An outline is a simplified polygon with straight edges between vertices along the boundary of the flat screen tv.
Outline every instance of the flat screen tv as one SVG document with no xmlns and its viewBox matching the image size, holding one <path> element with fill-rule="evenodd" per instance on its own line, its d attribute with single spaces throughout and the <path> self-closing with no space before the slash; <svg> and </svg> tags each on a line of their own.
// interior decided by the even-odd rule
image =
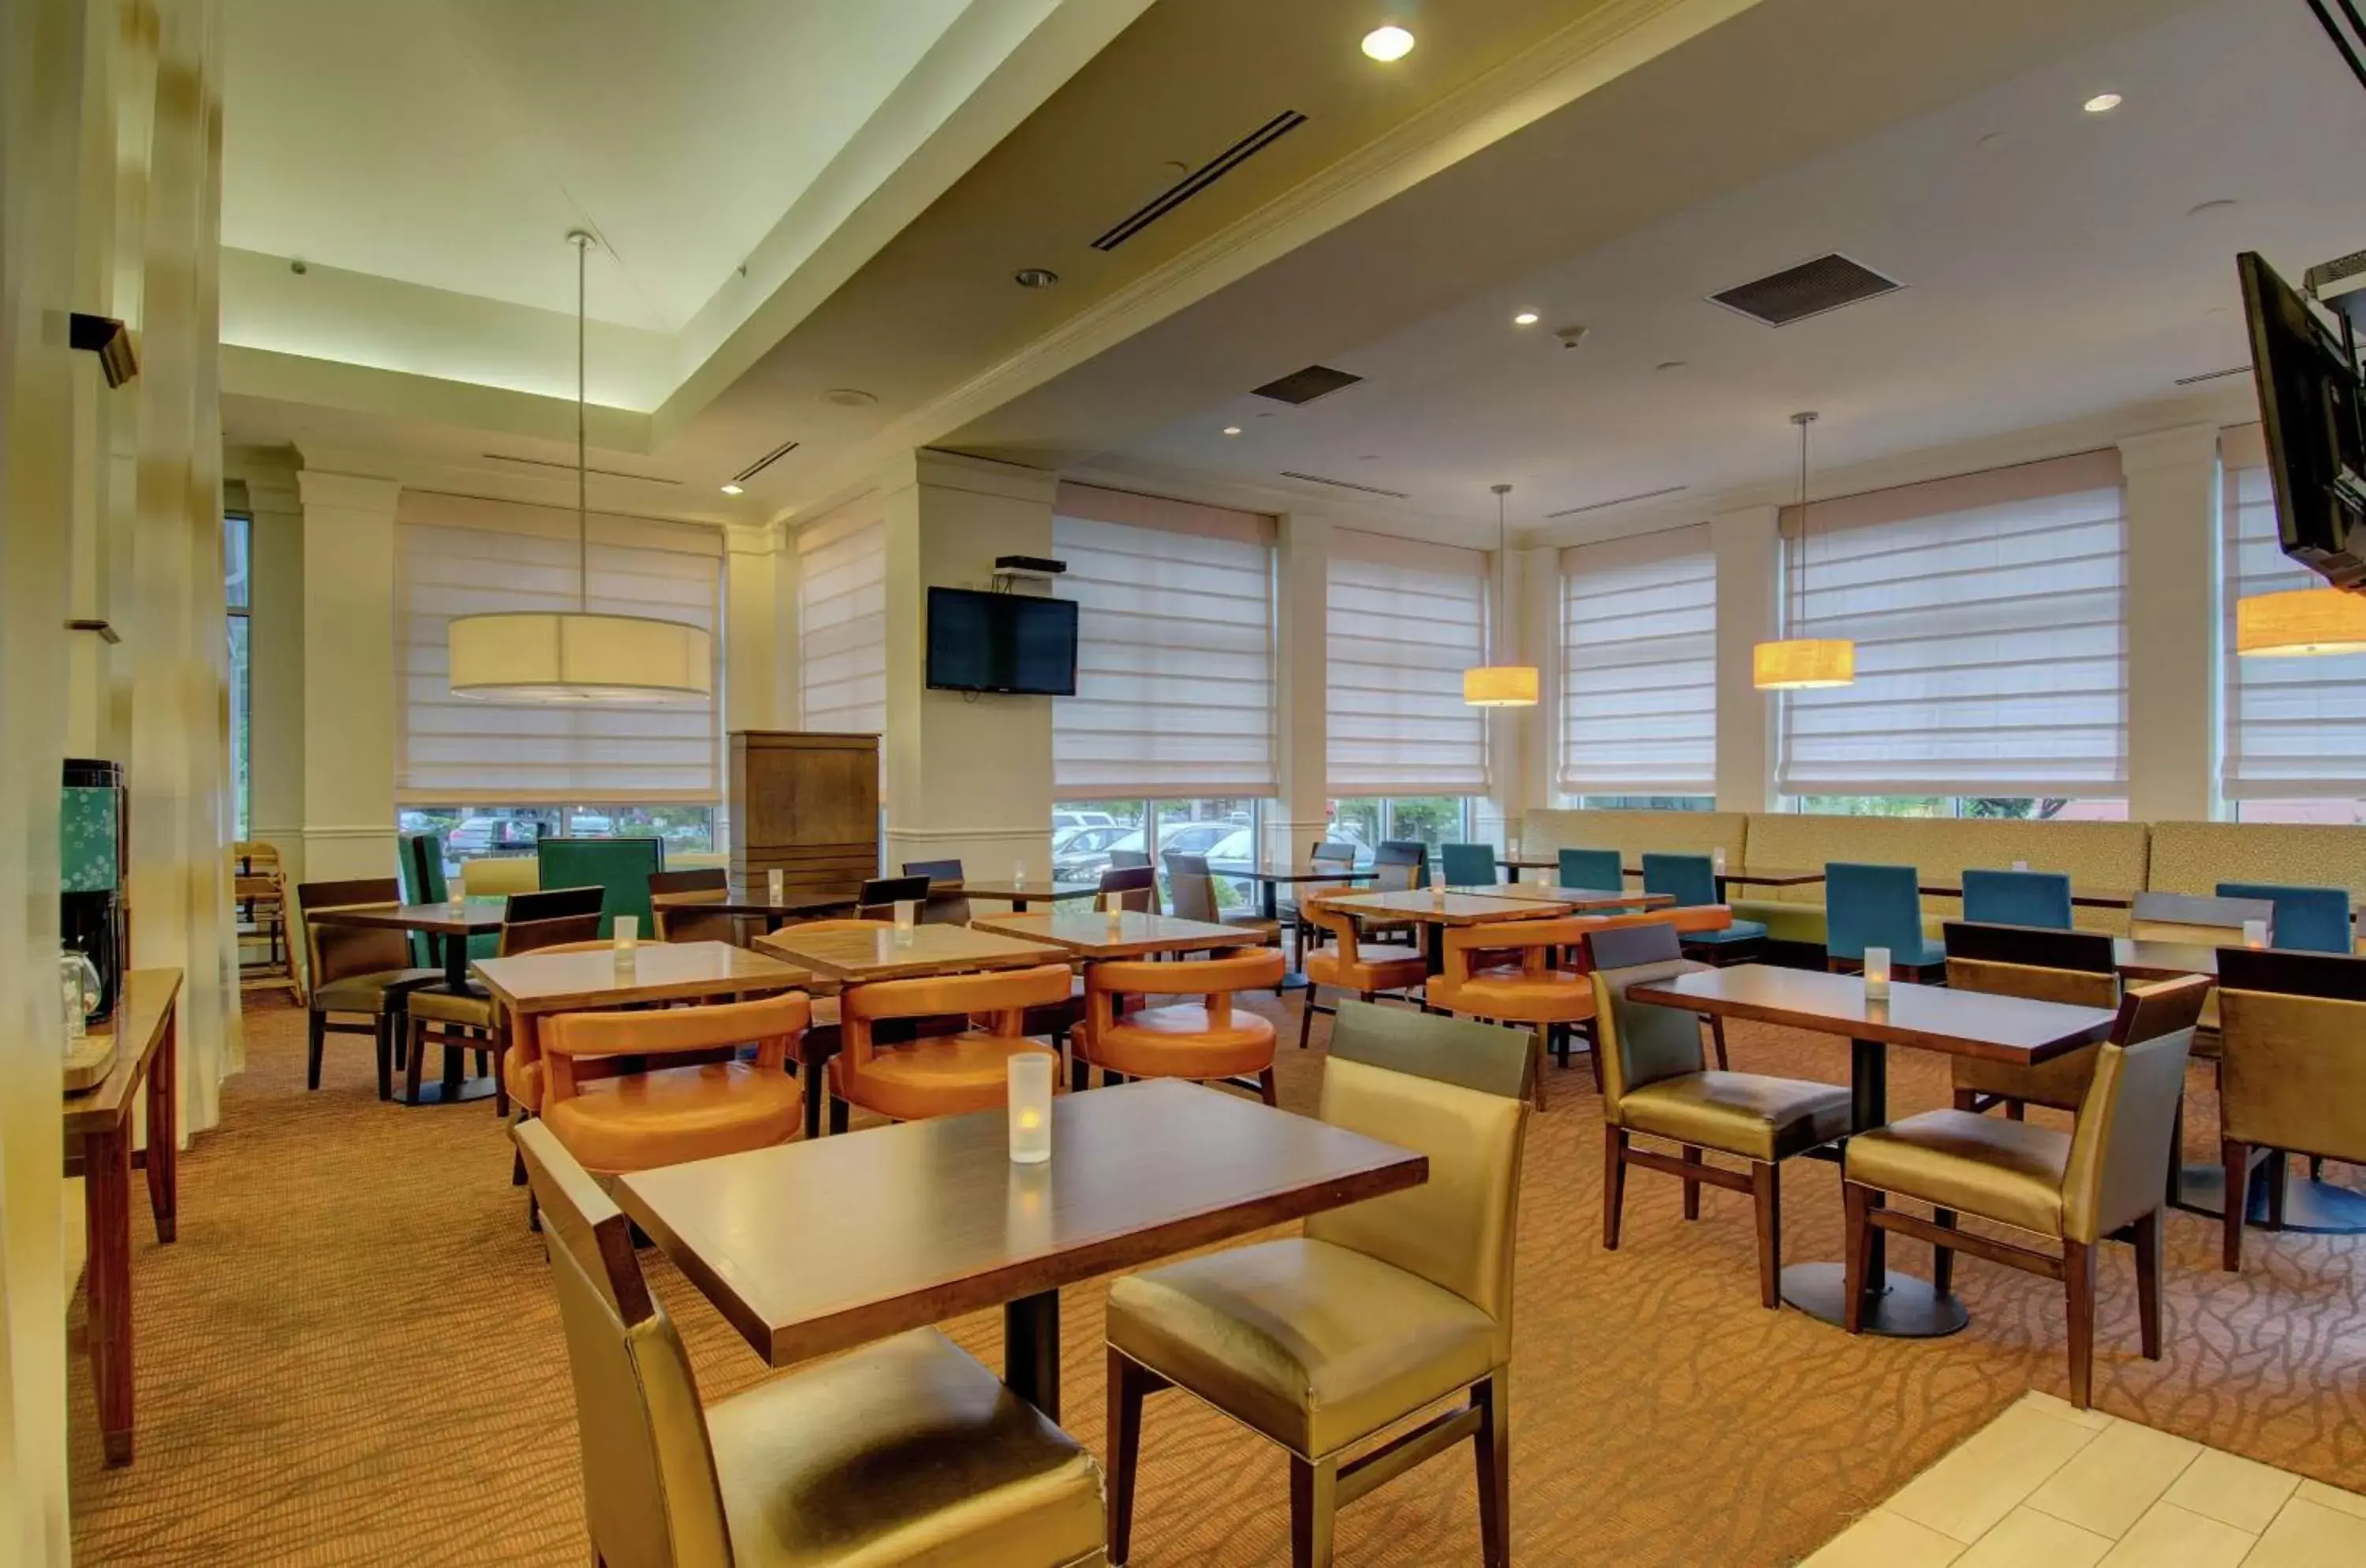
<svg viewBox="0 0 2366 1568">
<path fill-rule="evenodd" d="M 2360 421 L 2366 400 L 2350 344 L 2254 253 L 2244 253 L 2238 262 L 2282 551 L 2338 587 L 2366 592 L 2366 438 Z"/>
<path fill-rule="evenodd" d="M 1077 605 L 1072 601 L 933 586 L 929 590 L 926 681 L 931 689 L 1016 694 L 1074 695 L 1076 686 Z"/>
</svg>

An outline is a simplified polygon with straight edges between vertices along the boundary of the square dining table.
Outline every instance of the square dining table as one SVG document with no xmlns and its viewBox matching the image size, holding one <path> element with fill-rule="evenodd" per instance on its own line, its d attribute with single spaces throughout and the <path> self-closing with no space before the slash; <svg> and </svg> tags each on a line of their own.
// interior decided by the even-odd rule
<svg viewBox="0 0 2366 1568">
<path fill-rule="evenodd" d="M 1098 883 L 1029 878 L 1010 879 L 964 877 L 961 882 L 938 885 L 948 892 L 956 890 L 973 900 L 1008 903 L 1014 913 L 1025 912 L 1035 903 L 1057 904 L 1095 897 L 1100 893 Z"/>
<path fill-rule="evenodd" d="M 1416 889 L 1394 892 L 1349 894 L 1327 897 L 1324 904 L 1360 919 L 1385 921 L 1410 921 L 1425 927 L 1425 956 L 1430 976 L 1444 974 L 1445 930 L 1503 921 L 1550 919 L 1574 912 L 1571 905 L 1555 899 L 1506 897 L 1501 890 L 1483 895 Z"/>
<path fill-rule="evenodd" d="M 442 987 L 448 994 L 467 991 L 469 942 L 472 937 L 499 934 L 506 916 L 506 897 L 478 898 L 415 905 L 357 906 L 307 911 L 305 919 L 319 925 L 391 930 L 423 934 L 434 944 L 444 974 Z M 465 1077 L 460 1069 L 461 1051 L 445 1053 L 445 1069 L 439 1082 L 422 1085 L 415 1099 L 406 1095 L 403 1103 L 416 1105 L 446 1104 L 480 1100 L 497 1092 L 492 1077 Z"/>
<path fill-rule="evenodd" d="M 628 962 L 621 962 L 614 948 L 566 952 L 537 952 L 479 960 L 470 967 L 490 995 L 509 1013 L 519 1015 L 603 1010 L 647 1003 L 714 1001 L 775 994 L 806 987 L 812 978 L 806 969 L 721 942 L 641 944 Z"/>
<path fill-rule="evenodd" d="M 901 932 L 882 922 L 853 926 L 791 926 L 754 939 L 758 950 L 843 985 L 1029 967 L 1066 961 L 1064 950 L 1045 942 L 1022 940 L 971 926 L 921 923 Z"/>
<path fill-rule="evenodd" d="M 2112 1010 L 1892 981 L 1887 999 L 1868 998 L 1863 976 L 1796 970 L 1752 964 L 1686 974 L 1629 987 L 1628 998 L 1703 1014 L 1757 1021 L 1852 1040 L 1853 1128 L 1868 1131 L 1887 1122 L 1887 1058 L 1888 1046 L 1897 1045 L 2018 1066 L 2035 1066 L 2106 1038 L 2115 1019 Z M 1960 1301 L 1922 1280 L 1886 1269 L 1886 1232 L 1874 1230 L 1865 1283 L 1865 1330 L 1904 1338 L 1956 1333 L 1969 1319 Z M 1791 1265 L 1782 1271 L 1782 1299 L 1800 1310 L 1837 1325 L 1843 1320 L 1843 1265 L 1835 1262 Z"/>
<path fill-rule="evenodd" d="M 1060 1096 L 1054 1105 L 1052 1159 L 1022 1166 L 1008 1158 L 1008 1114 L 1002 1109 L 909 1122 L 623 1175 L 613 1185 L 618 1202 L 772 1367 L 783 1367 L 998 1304 L 1004 1309 L 1004 1382 L 1055 1421 L 1059 1415 L 1059 1288 L 1408 1188 L 1427 1180 L 1426 1156 L 1226 1093 L 1171 1079 Z"/>
<path fill-rule="evenodd" d="M 1067 953 L 1088 960 L 1129 960 L 1170 953 L 1208 951 L 1255 945 L 1252 933 L 1238 928 L 1134 910 L 1122 910 L 1115 917 L 1098 909 L 1078 908 L 973 919 L 968 929 L 1057 947 Z"/>
<path fill-rule="evenodd" d="M 766 919 L 768 931 L 787 919 L 838 915 L 851 916 L 859 906 L 854 893 L 823 894 L 803 889 L 784 889 L 779 898 L 772 897 L 761 881 L 751 881 L 720 888 L 690 890 L 653 895 L 651 904 L 658 910 L 687 909 L 727 916 Z"/>
<path fill-rule="evenodd" d="M 1506 883 L 1498 885 L 1449 888 L 1449 892 L 1474 896 L 1566 905 L 1572 912 L 1593 913 L 1635 909 L 1654 909 L 1673 907 L 1677 901 L 1673 894 L 1633 892 L 1613 889 L 1592 889 L 1528 883 Z"/>
</svg>

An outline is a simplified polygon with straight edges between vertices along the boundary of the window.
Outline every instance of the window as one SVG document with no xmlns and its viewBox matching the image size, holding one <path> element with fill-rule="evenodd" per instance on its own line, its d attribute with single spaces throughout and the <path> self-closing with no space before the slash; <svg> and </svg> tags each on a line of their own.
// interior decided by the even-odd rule
<svg viewBox="0 0 2366 1568">
<path fill-rule="evenodd" d="M 1442 843 L 1472 841 L 1472 800 L 1457 796 L 1346 797 L 1333 802 L 1331 838 L 1357 845 L 1357 864 L 1370 865 L 1376 846 L 1388 841 L 1420 842 L 1435 852 Z"/>
<path fill-rule="evenodd" d="M 1786 565 L 1792 605 L 1788 637 L 1853 638 L 1857 645 L 1854 685 L 1784 694 L 1778 788 L 1797 796 L 2123 797 L 2126 790 L 2125 542 L 2116 453 L 2098 453 L 1817 504 L 1803 553 L 1795 510 L 1786 512 Z"/>
<path fill-rule="evenodd" d="M 1093 882 L 1121 855 L 1148 855 L 1165 888 L 1165 856 L 1170 852 L 1200 855 L 1216 863 L 1215 885 L 1220 907 L 1241 908 L 1256 897 L 1256 886 L 1222 876 L 1220 870 L 1224 863 L 1257 863 L 1263 803 L 1250 798 L 1212 798 L 1194 800 L 1106 800 L 1063 803 L 1053 807 L 1052 852 L 1055 878 Z"/>
<path fill-rule="evenodd" d="M 1077 694 L 1054 700 L 1054 792 L 1057 798 L 1270 797 L 1275 791 L 1272 521 L 1260 516 L 1063 483 L 1059 488 L 1053 530 L 1055 553 L 1068 564 L 1061 590 L 1079 604 Z"/>
<path fill-rule="evenodd" d="M 1355 795 L 1482 795 L 1490 788 L 1486 712 L 1463 704 L 1461 681 L 1464 669 L 1486 662 L 1488 558 L 1482 552 L 1342 530 L 1335 532 L 1327 583 L 1326 774 L 1332 792 Z"/>
<path fill-rule="evenodd" d="M 399 806 L 600 805 L 712 807 L 719 794 L 720 635 L 715 698 L 693 704 L 628 706 L 511 705 L 455 699 L 449 689 L 445 628 L 454 615 L 502 611 L 573 609 L 578 602 L 577 519 L 564 511 L 406 491 L 398 511 L 396 632 L 400 677 L 397 799 Z M 589 603 L 592 611 L 676 618 L 719 634 L 722 538 L 713 528 L 596 513 L 590 519 Z"/>
<path fill-rule="evenodd" d="M 223 552 L 227 616 L 230 779 L 235 817 L 235 840 L 249 838 L 251 816 L 252 720 L 251 631 L 252 586 L 252 523 L 249 517 L 230 515 L 223 520 Z"/>
<path fill-rule="evenodd" d="M 545 836 L 593 837 L 655 837 L 664 839 L 667 853 L 713 851 L 715 811 L 705 806 L 589 803 L 573 805 L 428 806 L 405 808 L 398 814 L 398 829 L 404 833 L 434 832 L 443 836 L 446 877 L 458 875 L 466 860 L 534 854 L 537 840 Z"/>
<path fill-rule="evenodd" d="M 1715 796 L 1711 795 L 1583 795 L 1577 798 L 1576 805 L 1579 809 L 1612 810 L 1657 810 L 1707 812 L 1716 809 Z"/>
<path fill-rule="evenodd" d="M 1938 818 L 1971 819 L 2127 821 L 2129 803 L 2124 799 L 2073 799 L 2062 797 L 1996 796 L 1973 797 L 1858 795 L 1795 797 L 1788 804 L 1793 809 L 1805 814 L 1905 818 Z"/>
<path fill-rule="evenodd" d="M 1716 788 L 1716 569 L 1708 527 L 1701 525 L 1576 547 L 1562 552 L 1562 711 L 1560 785 L 1566 792 L 1610 796 L 1707 796 Z"/>
<path fill-rule="evenodd" d="M 2224 746 L 2222 789 L 2243 821 L 2356 821 L 2358 797 L 2366 796 L 2366 654 L 2303 658 L 2242 658 L 2235 652 L 2236 603 L 2254 594 L 2325 586 L 2323 579 L 2282 555 L 2262 437 L 2256 426 L 2229 432 L 2225 438 Z"/>
<path fill-rule="evenodd" d="M 801 722 L 806 730 L 884 734 L 886 704 L 885 530 L 878 497 L 873 494 L 825 516 L 798 533 L 798 642 Z"/>
</svg>

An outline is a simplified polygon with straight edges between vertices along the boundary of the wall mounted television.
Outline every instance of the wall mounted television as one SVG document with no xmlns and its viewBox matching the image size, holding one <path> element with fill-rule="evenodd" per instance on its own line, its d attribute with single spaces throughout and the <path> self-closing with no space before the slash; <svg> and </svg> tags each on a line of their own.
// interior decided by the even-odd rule
<svg viewBox="0 0 2366 1568">
<path fill-rule="evenodd" d="M 926 684 L 931 689 L 1010 694 L 1074 695 L 1076 688 L 1077 606 L 1074 601 L 932 586 L 928 596 Z"/>
<path fill-rule="evenodd" d="M 2366 592 L 2366 395 L 2347 321 L 2338 333 L 2257 254 L 2245 252 L 2238 264 L 2283 553 L 2340 588 Z"/>
</svg>

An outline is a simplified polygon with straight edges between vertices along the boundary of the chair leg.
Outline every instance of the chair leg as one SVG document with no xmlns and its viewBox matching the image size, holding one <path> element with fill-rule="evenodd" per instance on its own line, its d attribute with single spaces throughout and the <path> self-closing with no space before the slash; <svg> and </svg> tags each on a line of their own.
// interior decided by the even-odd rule
<svg viewBox="0 0 2366 1568">
<path fill-rule="evenodd" d="M 848 1132 L 851 1117 L 851 1105 L 847 1100 L 833 1094 L 828 1098 L 828 1132 L 834 1135 Z"/>
<path fill-rule="evenodd" d="M 2223 1217 L 2222 1268 L 2228 1272 L 2240 1272 L 2245 1213 L 2248 1206 L 2248 1176 L 2250 1152 L 2248 1145 L 2230 1139 L 2222 1139 L 2222 1160 L 2225 1180 L 2225 1213 Z"/>
<path fill-rule="evenodd" d="M 2015 1122 L 2022 1122 L 2025 1120 L 2025 1102 L 2016 1099 L 2006 1099 L 2005 1103 L 2005 1112 L 2007 1119 Z"/>
<path fill-rule="evenodd" d="M 309 1013 L 308 1026 L 307 1087 L 310 1091 L 320 1089 L 325 1036 L 325 1016 L 317 1010 Z M 379 1028 L 382 1042 L 384 1026 L 381 1021 Z M 387 1097 L 382 1090 L 381 1098 Z M 381 1043 L 381 1056 L 384 1048 Z"/>
<path fill-rule="evenodd" d="M 1944 1297 L 1951 1292 L 1955 1250 L 1950 1247 L 1933 1246 L 1932 1285 L 1935 1293 Z M 1952 1209 L 1933 1208 L 1933 1223 L 1942 1229 L 1955 1230 L 1957 1224 L 1957 1212 Z"/>
<path fill-rule="evenodd" d="M 1688 1177 L 1683 1180 L 1683 1217 L 1687 1221 L 1697 1221 L 1700 1213 L 1701 1183 Z M 1702 1150 L 1697 1145 L 1684 1145 L 1682 1152 L 1682 1162 L 1687 1166 L 1699 1166 L 1703 1159 Z"/>
<path fill-rule="evenodd" d="M 377 1076 L 377 1091 L 380 1101 L 390 1101 L 393 1098 L 392 1076 L 396 1048 L 395 1023 L 391 1015 L 380 1015 L 374 1022 L 374 1045 Z"/>
<path fill-rule="evenodd" d="M 422 1064 L 426 1054 L 426 1022 L 422 1020 L 406 1018 L 406 1087 L 409 1102 L 414 1105 L 419 1103 L 421 1096 Z"/>
<path fill-rule="evenodd" d="M 1758 1235 L 1759 1268 L 1763 1306 L 1769 1310 L 1779 1310 L 1782 1261 L 1780 1168 L 1775 1162 L 1752 1164 L 1752 1190 Z"/>
<path fill-rule="evenodd" d="M 1590 1070 L 1594 1092 L 1599 1096 L 1605 1092 L 1601 1055 L 1601 1036 L 1598 1025 L 1589 1022 L 1586 1026 Z"/>
<path fill-rule="evenodd" d="M 2279 1149 L 2270 1151 L 2264 1164 L 2262 1175 L 2268 1185 L 2268 1224 L 2270 1230 L 2282 1231 L 2286 1224 L 2285 1203 L 2288 1173 L 2288 1158 L 2285 1151 Z"/>
<path fill-rule="evenodd" d="M 1979 1112 L 1979 1093 L 1973 1089 L 1957 1088 L 1953 1090 L 1952 1109 L 1961 1112 L 1975 1113 Z"/>
<path fill-rule="evenodd" d="M 2082 1411 L 2091 1407 L 2091 1396 L 2096 1269 L 2093 1246 L 2066 1240 L 2064 1258 L 2067 1313 L 2068 1323 L 2070 1399 L 2074 1407 Z"/>
<path fill-rule="evenodd" d="M 1874 1232 L 1869 1221 L 1872 1190 L 1863 1185 L 1843 1180 L 1844 1251 L 1843 1328 L 1851 1335 L 1862 1333 L 1864 1312 L 1864 1281 L 1869 1264 Z"/>
<path fill-rule="evenodd" d="M 1510 1561 L 1509 1538 L 1510 1489 L 1508 1366 L 1473 1386 L 1470 1400 L 1480 1413 L 1480 1425 L 1473 1438 L 1483 1560 L 1484 1568 L 1508 1568 Z"/>
<path fill-rule="evenodd" d="M 1110 1563 L 1121 1568 L 1129 1558 L 1143 1404 L 1151 1381 L 1140 1366 L 1111 1347 L 1107 1352 L 1108 1509 L 1107 1525 Z"/>
<path fill-rule="evenodd" d="M 1269 1066 L 1259 1073 L 1260 1096 L 1265 1104 L 1270 1107 L 1278 1107 L 1278 1093 L 1277 1076 L 1275 1068 Z"/>
<path fill-rule="evenodd" d="M 1535 1026 L 1532 1034 L 1532 1068 L 1535 1083 L 1535 1108 L 1541 1113 L 1548 1107 L 1548 1094 L 1545 1073 L 1549 1026 L 1541 1023 Z"/>
<path fill-rule="evenodd" d="M 525 1186 L 528 1181 L 528 1175 L 523 1158 L 522 1149 L 513 1149 L 513 1159 L 512 1181 L 513 1187 Z"/>
<path fill-rule="evenodd" d="M 1627 1130 L 1605 1124 L 1604 1133 L 1605 1162 L 1603 1212 L 1603 1243 L 1605 1250 L 1615 1251 L 1618 1249 L 1623 1216 L 1623 1201 L 1627 1163 L 1624 1156 L 1630 1138 Z"/>
<path fill-rule="evenodd" d="M 2133 1226 L 2137 1280 L 2142 1354 L 2147 1360 L 2162 1359 L 2160 1309 L 2161 1265 L 2160 1252 L 2161 1213 L 2157 1208 L 2135 1221 Z"/>
<path fill-rule="evenodd" d="M 1301 1021 L 1298 1044 L 1301 1050 L 1308 1049 L 1310 1043 L 1312 1020 L 1314 1015 L 1319 987 L 1310 980 L 1302 998 Z"/>
<path fill-rule="evenodd" d="M 1070 1091 L 1076 1093 L 1084 1093 L 1090 1086 L 1090 1064 L 1080 1049 L 1073 1052 L 1069 1064 Z"/>
<path fill-rule="evenodd" d="M 1558 1070 L 1567 1070 L 1570 1065 L 1573 1025 L 1554 1025 L 1550 1033 L 1554 1043 L 1554 1055 Z"/>
<path fill-rule="evenodd" d="M 1290 1458 L 1290 1506 L 1293 1568 L 1329 1568 L 1334 1559 L 1334 1538 L 1338 1464 L 1336 1459 L 1311 1462 L 1293 1454 Z"/>
<path fill-rule="evenodd" d="M 1708 1020 L 1715 1058 L 1718 1071 L 1729 1070 L 1728 1048 L 1722 1015 L 1711 1015 Z"/>
<path fill-rule="evenodd" d="M 497 1118 L 506 1121 L 510 1114 L 510 1104 L 506 1083 L 506 1059 L 509 1043 L 509 1032 L 505 1023 L 497 1027 L 494 1036 L 491 1070 L 494 1082 Z"/>
</svg>

